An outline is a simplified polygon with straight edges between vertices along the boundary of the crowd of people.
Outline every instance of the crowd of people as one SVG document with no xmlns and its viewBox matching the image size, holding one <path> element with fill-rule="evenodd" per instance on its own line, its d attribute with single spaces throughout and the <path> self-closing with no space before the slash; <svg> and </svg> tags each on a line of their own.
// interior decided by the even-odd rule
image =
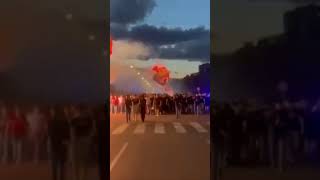
<svg viewBox="0 0 320 180">
<path fill-rule="evenodd" d="M 246 166 L 251 165 L 255 166 L 260 165 L 279 168 L 282 171 L 293 166 L 299 166 L 306 163 L 319 163 L 320 157 L 320 100 L 312 105 L 305 100 L 295 101 L 284 99 L 277 103 L 269 104 L 258 103 L 255 101 L 240 101 L 228 103 L 214 103 L 211 113 L 211 118 L 213 121 L 213 141 L 215 152 L 215 162 L 217 165 L 216 174 L 220 173 L 222 167 L 229 166 Z"/>
<path fill-rule="evenodd" d="M 133 116 L 133 120 L 137 121 L 139 113 L 143 122 L 145 119 L 145 114 L 159 116 L 169 114 L 176 114 L 177 118 L 179 118 L 181 114 L 193 114 L 198 115 L 202 114 L 209 113 L 210 99 L 210 94 L 199 94 L 201 93 L 192 95 L 188 94 L 176 94 L 172 96 L 165 94 L 151 94 L 129 95 L 119 95 L 121 96 L 111 95 L 110 98 L 110 112 L 113 114 L 117 114 L 121 113 L 126 114 L 127 121 L 131 121 L 131 115 Z"/>
<path fill-rule="evenodd" d="M 65 169 L 68 162 L 72 165 L 74 180 L 86 179 L 88 168 L 97 161 L 97 157 L 92 156 L 93 151 L 98 151 L 97 145 L 97 129 L 99 122 L 96 121 L 101 119 L 105 108 L 80 105 L 62 105 L 46 106 L 30 105 L 24 106 L 12 105 L 4 103 L 0 103 L 0 163 L 20 165 L 22 163 L 31 161 L 35 164 L 44 161 L 51 163 L 53 180 L 61 180 L 65 179 Z"/>
</svg>

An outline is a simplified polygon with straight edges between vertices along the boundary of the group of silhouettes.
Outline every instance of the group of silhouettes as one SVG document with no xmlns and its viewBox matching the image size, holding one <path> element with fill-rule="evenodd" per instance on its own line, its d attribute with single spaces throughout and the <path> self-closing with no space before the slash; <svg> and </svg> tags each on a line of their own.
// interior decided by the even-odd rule
<svg viewBox="0 0 320 180">
<path fill-rule="evenodd" d="M 99 157 L 92 156 L 95 154 L 103 155 L 99 151 L 102 149 L 98 139 L 102 137 L 102 130 L 98 130 L 102 127 L 102 120 L 106 120 L 105 105 L 98 106 L 76 105 L 30 105 L 32 104 L 19 105 L 7 103 L 0 103 L 0 162 L 6 165 L 12 164 L 19 165 L 31 161 L 36 165 L 43 163 L 50 163 L 52 168 L 52 180 L 63 180 L 66 176 L 66 169 L 70 170 L 72 176 L 75 180 L 87 178 L 89 167 L 92 163 L 98 163 Z M 68 166 L 69 162 L 71 166 Z"/>
<path fill-rule="evenodd" d="M 110 112 L 113 114 L 126 114 L 126 118 L 129 123 L 132 115 L 135 122 L 140 115 L 142 121 L 144 122 L 146 115 L 153 115 L 157 116 L 169 114 L 176 114 L 177 118 L 179 118 L 181 114 L 192 114 L 199 115 L 209 113 L 210 109 L 210 96 L 208 95 L 196 94 L 192 95 L 184 94 L 175 94 L 172 96 L 165 94 L 142 94 L 138 95 L 122 95 L 118 96 L 114 95 L 111 95 L 110 100 Z"/>
</svg>

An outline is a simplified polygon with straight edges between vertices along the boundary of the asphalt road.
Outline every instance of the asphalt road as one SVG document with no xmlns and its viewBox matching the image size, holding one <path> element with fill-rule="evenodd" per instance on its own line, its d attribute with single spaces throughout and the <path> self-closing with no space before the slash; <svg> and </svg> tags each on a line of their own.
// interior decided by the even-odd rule
<svg viewBox="0 0 320 180">
<path fill-rule="evenodd" d="M 146 122 L 142 123 L 141 121 L 126 123 L 123 115 L 111 115 L 110 130 L 110 166 L 111 180 L 201 180 L 210 180 L 210 146 L 209 142 L 210 132 L 210 117 L 207 115 L 199 116 L 187 115 L 177 119 L 172 115 L 162 116 L 158 117 L 152 116 L 148 116 Z"/>
</svg>

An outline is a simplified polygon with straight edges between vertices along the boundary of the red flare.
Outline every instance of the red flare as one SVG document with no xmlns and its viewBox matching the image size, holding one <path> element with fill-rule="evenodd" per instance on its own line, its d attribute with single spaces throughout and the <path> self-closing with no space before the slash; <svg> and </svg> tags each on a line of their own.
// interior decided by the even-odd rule
<svg viewBox="0 0 320 180">
<path fill-rule="evenodd" d="M 155 73 L 153 77 L 154 80 L 159 84 L 164 86 L 164 85 L 168 84 L 168 82 L 170 78 L 170 73 L 168 69 L 164 66 L 160 66 L 156 65 L 152 67 L 152 71 L 156 72 Z"/>
</svg>

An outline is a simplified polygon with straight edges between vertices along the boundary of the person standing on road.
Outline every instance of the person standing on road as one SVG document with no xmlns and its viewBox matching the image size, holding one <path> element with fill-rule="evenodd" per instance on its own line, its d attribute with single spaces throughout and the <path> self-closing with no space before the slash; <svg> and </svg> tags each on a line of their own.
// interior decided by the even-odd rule
<svg viewBox="0 0 320 180">
<path fill-rule="evenodd" d="M 308 118 L 306 118 L 305 125 L 305 151 L 307 158 L 307 160 L 311 162 L 316 162 L 314 161 L 319 160 L 319 153 L 318 153 L 315 151 L 317 147 L 318 145 L 319 146 L 320 133 L 319 132 L 320 124 L 319 120 L 320 116 L 320 98 L 312 107 L 308 113 Z M 319 151 L 319 147 L 318 146 L 318 151 Z"/>
<path fill-rule="evenodd" d="M 201 112 L 201 99 L 200 95 L 196 95 L 196 99 L 195 104 L 196 102 L 196 115 L 199 116 Z"/>
<path fill-rule="evenodd" d="M 0 157 L 1 157 L 3 161 L 5 158 L 4 156 L 7 150 L 7 143 L 8 143 L 6 135 L 6 131 L 7 117 L 7 109 L 5 105 L 3 104 L 1 104 L 0 111 Z"/>
<path fill-rule="evenodd" d="M 131 122 L 131 117 L 132 105 L 132 101 L 130 96 L 128 94 L 125 99 L 126 114 L 126 118 L 127 124 L 130 120 Z"/>
<path fill-rule="evenodd" d="M 205 111 L 206 113 L 210 112 L 210 94 L 207 94 L 204 99 L 205 103 Z"/>
<path fill-rule="evenodd" d="M 193 111 L 193 106 L 194 102 L 193 101 L 193 97 L 190 95 L 189 94 L 186 98 L 187 104 L 186 102 L 187 108 L 187 113 L 191 114 L 195 113 Z"/>
<path fill-rule="evenodd" d="M 146 102 L 147 106 L 146 104 L 147 111 L 146 109 L 146 114 L 149 114 L 150 116 L 151 106 L 151 97 L 147 95 L 146 98 Z"/>
<path fill-rule="evenodd" d="M 115 99 L 116 97 L 112 95 L 111 98 L 111 104 L 110 102 L 111 106 L 111 113 L 114 114 L 115 114 Z"/>
<path fill-rule="evenodd" d="M 74 155 L 74 165 L 75 175 L 74 180 L 83 180 L 87 179 L 90 157 L 91 142 L 92 142 L 94 136 L 94 132 L 93 121 L 91 118 L 92 117 L 87 107 L 81 106 L 73 108 L 73 112 L 74 116 L 71 121 L 71 128 L 73 133 Z"/>
<path fill-rule="evenodd" d="M 182 104 L 182 100 L 180 95 L 175 95 L 175 100 L 174 98 L 175 104 L 176 118 L 179 119 L 181 115 Z"/>
<path fill-rule="evenodd" d="M 67 142 L 69 139 L 69 127 L 66 115 L 64 112 L 63 108 L 61 107 L 56 106 L 56 107 L 50 109 L 50 117 L 48 123 L 48 133 L 49 145 L 52 175 L 52 180 L 64 180 L 65 178 L 65 165 L 67 158 Z"/>
<path fill-rule="evenodd" d="M 214 167 L 213 174 L 214 180 L 218 180 L 221 178 L 222 174 L 222 170 L 224 163 L 226 155 L 226 149 L 228 126 L 227 122 L 234 119 L 234 115 L 232 110 L 230 106 L 226 105 L 223 106 L 225 107 L 216 107 L 216 110 L 211 112 L 214 121 L 213 122 L 213 169 Z"/>
<path fill-rule="evenodd" d="M 115 109 L 115 114 L 121 113 L 120 112 L 120 108 L 119 97 L 117 96 L 115 96 L 115 105 L 114 103 Z"/>
<path fill-rule="evenodd" d="M 268 146 L 267 150 L 268 154 L 268 159 L 269 167 L 273 168 L 276 165 L 275 160 L 276 162 L 275 155 L 275 134 L 276 122 L 276 118 L 277 112 L 276 114 L 276 109 L 271 106 L 272 107 L 268 107 L 265 113 L 266 124 L 267 128 L 267 142 Z"/>
<path fill-rule="evenodd" d="M 27 113 L 26 118 L 27 121 L 29 126 L 29 138 L 32 144 L 33 148 L 33 157 L 34 163 L 38 163 L 39 162 L 40 150 L 41 143 L 43 142 L 44 136 L 44 117 L 40 110 L 36 105 L 31 111 Z"/>
<path fill-rule="evenodd" d="M 145 120 L 146 110 L 147 106 L 146 108 L 147 104 L 146 106 L 146 100 L 144 96 L 143 94 L 140 99 L 140 109 L 141 119 L 143 123 Z"/>
<path fill-rule="evenodd" d="M 8 130 L 8 135 L 10 138 L 9 142 L 11 143 L 12 147 L 12 153 L 13 159 L 17 165 L 18 164 L 21 163 L 22 159 L 23 145 L 25 138 L 27 134 L 27 123 L 21 111 L 17 105 L 14 109 L 14 112 L 9 115 Z"/>
<path fill-rule="evenodd" d="M 107 116 L 109 116 L 105 110 L 107 103 L 104 105 L 99 105 L 96 109 L 94 114 L 95 116 L 96 130 L 97 140 L 96 138 L 98 145 L 98 158 L 99 172 L 99 176 L 101 180 L 106 180 L 107 178 L 107 173 L 106 173 L 109 169 L 108 170 L 108 165 L 109 161 L 108 160 L 109 154 L 106 153 L 108 148 L 107 142 L 108 138 L 107 131 L 106 133 L 105 129 L 107 126 Z M 126 97 L 130 97 L 129 95 Z"/>
<path fill-rule="evenodd" d="M 140 112 L 139 111 L 139 98 L 136 96 L 134 96 L 132 102 L 133 106 L 134 120 L 135 121 L 137 121 L 137 118 Z"/>
<path fill-rule="evenodd" d="M 165 104 L 164 100 L 164 96 L 162 95 L 161 94 L 159 99 L 160 103 L 159 106 L 159 111 L 160 115 L 164 115 L 164 104 Z"/>
<path fill-rule="evenodd" d="M 122 114 L 124 113 L 125 105 L 124 97 L 122 96 L 123 95 L 119 96 L 118 100 L 119 98 L 119 113 Z"/>
<path fill-rule="evenodd" d="M 284 101 L 281 105 L 277 105 L 277 111 L 276 130 L 276 137 L 277 155 L 277 164 L 280 171 L 283 172 L 285 169 L 287 165 L 288 155 L 286 153 L 288 146 L 288 133 L 290 117 L 290 105 L 288 101 Z"/>
<path fill-rule="evenodd" d="M 159 95 L 156 95 L 155 100 L 154 98 L 155 103 L 154 101 L 155 105 L 155 113 L 157 117 L 159 116 L 160 112 L 160 110 L 161 100 Z"/>
<path fill-rule="evenodd" d="M 156 95 L 152 94 L 150 100 L 150 106 L 149 111 L 149 115 L 151 115 L 155 114 L 155 96 Z"/>
</svg>

